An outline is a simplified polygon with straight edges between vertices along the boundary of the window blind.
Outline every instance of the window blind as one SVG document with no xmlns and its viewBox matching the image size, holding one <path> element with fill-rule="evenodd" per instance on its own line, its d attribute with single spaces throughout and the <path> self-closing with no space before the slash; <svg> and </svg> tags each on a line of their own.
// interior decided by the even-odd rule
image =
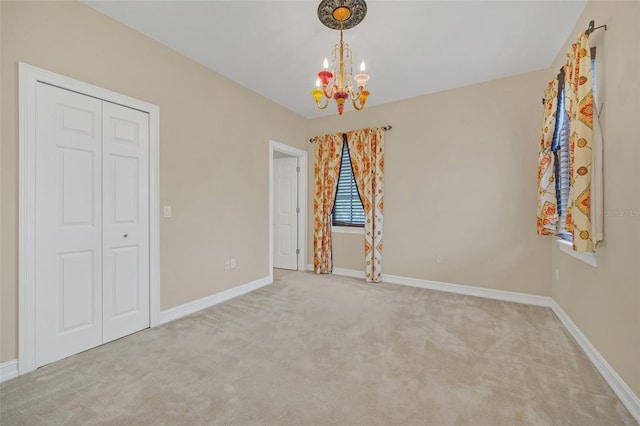
<svg viewBox="0 0 640 426">
<path fill-rule="evenodd" d="M 364 211 L 355 180 L 347 144 L 345 140 L 343 146 L 340 173 L 338 183 L 338 188 L 333 210 L 333 226 L 364 226 Z"/>
<path fill-rule="evenodd" d="M 560 80 L 557 109 L 557 120 L 554 138 L 553 149 L 555 157 L 556 179 L 556 190 L 559 219 L 558 234 L 564 239 L 571 240 L 571 234 L 566 231 L 566 219 L 569 196 L 570 184 L 570 163 L 569 144 L 570 122 L 565 106 L 565 99 L 564 84 Z"/>
</svg>

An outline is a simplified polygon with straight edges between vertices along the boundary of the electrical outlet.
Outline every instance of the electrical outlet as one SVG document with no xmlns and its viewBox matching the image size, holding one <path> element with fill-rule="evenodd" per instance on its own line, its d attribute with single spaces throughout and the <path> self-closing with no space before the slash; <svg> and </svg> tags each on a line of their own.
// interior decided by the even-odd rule
<svg viewBox="0 0 640 426">
<path fill-rule="evenodd" d="M 165 205 L 164 208 L 164 217 L 167 218 L 171 218 L 172 216 L 172 207 L 169 205 Z"/>
<path fill-rule="evenodd" d="M 236 267 L 236 259 L 234 258 L 230 260 L 230 267 L 231 269 L 235 269 Z"/>
<path fill-rule="evenodd" d="M 225 260 L 225 270 L 231 269 L 230 268 L 230 262 L 229 260 Z"/>
</svg>

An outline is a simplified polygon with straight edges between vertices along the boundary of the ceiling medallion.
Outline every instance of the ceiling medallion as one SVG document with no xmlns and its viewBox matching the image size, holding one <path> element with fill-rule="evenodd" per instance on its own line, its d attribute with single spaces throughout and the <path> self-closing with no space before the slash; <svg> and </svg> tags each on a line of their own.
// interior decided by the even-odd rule
<svg viewBox="0 0 640 426">
<path fill-rule="evenodd" d="M 364 18 L 367 12 L 367 6 L 365 0 L 323 0 L 319 3 L 317 14 L 320 21 L 329 28 L 336 30 L 344 30 L 352 28 L 359 24 Z"/>
</svg>

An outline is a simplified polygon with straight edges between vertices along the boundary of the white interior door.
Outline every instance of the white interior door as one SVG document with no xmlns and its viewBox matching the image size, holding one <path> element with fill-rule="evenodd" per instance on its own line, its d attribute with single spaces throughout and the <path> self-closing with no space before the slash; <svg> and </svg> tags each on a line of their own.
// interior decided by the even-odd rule
<svg viewBox="0 0 640 426">
<path fill-rule="evenodd" d="M 102 101 L 94 98 L 44 84 L 38 83 L 36 91 L 36 165 L 35 226 L 37 242 L 35 247 L 36 366 L 40 366 L 98 345 L 102 343 L 102 262 L 101 177 Z"/>
<path fill-rule="evenodd" d="M 297 226 L 298 220 L 297 216 L 298 208 L 298 194 L 297 157 L 277 158 L 273 159 L 274 205 L 274 267 L 297 270 L 297 248 L 298 231 Z"/>
<path fill-rule="evenodd" d="M 149 327 L 149 147 L 149 117 L 147 113 L 104 101 L 103 106 L 103 245 L 103 342 L 105 343 L 143 329 Z"/>
</svg>

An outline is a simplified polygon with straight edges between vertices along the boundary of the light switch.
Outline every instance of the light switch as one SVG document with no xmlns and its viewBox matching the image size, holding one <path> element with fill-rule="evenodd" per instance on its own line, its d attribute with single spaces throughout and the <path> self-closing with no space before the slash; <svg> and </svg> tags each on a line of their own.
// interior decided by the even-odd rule
<svg viewBox="0 0 640 426">
<path fill-rule="evenodd" d="M 170 205 L 166 205 L 165 207 L 164 205 L 164 216 L 165 218 L 169 218 L 172 217 L 172 208 Z"/>
</svg>

